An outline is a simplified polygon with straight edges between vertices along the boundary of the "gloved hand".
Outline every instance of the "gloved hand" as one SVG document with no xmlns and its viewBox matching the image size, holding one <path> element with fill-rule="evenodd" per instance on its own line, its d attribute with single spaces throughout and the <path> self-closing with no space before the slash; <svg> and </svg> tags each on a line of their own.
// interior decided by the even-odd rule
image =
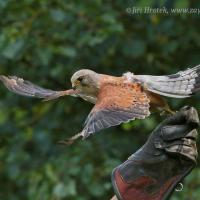
<svg viewBox="0 0 200 200">
<path fill-rule="evenodd" d="M 116 196 L 117 196 L 118 200 L 164 200 L 168 199 L 179 182 L 193 169 L 196 164 L 197 154 L 196 142 L 197 136 L 197 128 L 199 124 L 199 120 L 197 112 L 193 107 L 185 107 L 174 115 L 165 120 L 153 131 L 145 144 L 135 153 L 128 158 L 129 159 L 113 170 L 112 177 L 112 182 Z"/>
</svg>

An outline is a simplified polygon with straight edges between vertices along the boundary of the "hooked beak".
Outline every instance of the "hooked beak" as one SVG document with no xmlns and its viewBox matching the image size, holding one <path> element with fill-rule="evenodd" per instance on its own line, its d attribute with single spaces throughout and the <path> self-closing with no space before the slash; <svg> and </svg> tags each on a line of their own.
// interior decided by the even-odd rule
<svg viewBox="0 0 200 200">
<path fill-rule="evenodd" d="M 73 84 L 72 82 L 72 89 L 75 90 L 76 90 L 78 85 L 80 85 L 80 81 L 76 80 Z"/>
</svg>

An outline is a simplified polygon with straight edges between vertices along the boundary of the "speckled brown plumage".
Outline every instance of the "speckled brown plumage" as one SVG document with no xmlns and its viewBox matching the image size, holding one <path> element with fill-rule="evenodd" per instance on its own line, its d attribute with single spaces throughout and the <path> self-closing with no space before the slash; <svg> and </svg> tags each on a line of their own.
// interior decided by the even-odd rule
<svg viewBox="0 0 200 200">
<path fill-rule="evenodd" d="M 147 96 L 143 90 L 141 85 L 137 83 L 125 83 L 121 80 L 117 79 L 116 81 L 102 83 L 101 87 L 98 94 L 96 103 L 94 107 L 88 117 L 85 123 L 85 126 L 82 132 L 82 136 L 85 138 L 94 133 L 102 129 L 117 125 L 121 123 L 136 119 L 143 119 L 150 115 L 149 108 L 149 104 L 150 100 Z"/>
</svg>

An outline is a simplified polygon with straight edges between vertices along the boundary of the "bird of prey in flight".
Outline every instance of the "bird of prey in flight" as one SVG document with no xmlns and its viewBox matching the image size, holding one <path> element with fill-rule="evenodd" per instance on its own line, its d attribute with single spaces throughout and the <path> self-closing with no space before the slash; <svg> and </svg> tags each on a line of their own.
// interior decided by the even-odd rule
<svg viewBox="0 0 200 200">
<path fill-rule="evenodd" d="M 109 75 L 99 74 L 91 70 L 83 69 L 78 71 L 71 76 L 72 89 L 60 91 L 56 91 L 48 89 L 45 89 L 21 78 L 14 76 L 7 76 L 1 75 L 0 79 L 9 90 L 20 95 L 39 98 L 46 100 L 51 100 L 66 95 L 68 95 L 81 98 L 94 104 L 95 105 L 86 119 L 83 130 L 79 133 L 67 140 L 66 141 L 67 144 L 72 142 L 79 137 L 87 138 L 90 135 L 103 129 L 136 119 L 144 119 L 150 115 L 150 107 L 156 109 L 172 113 L 166 101 L 162 96 L 177 98 L 184 98 L 189 97 L 200 90 L 200 64 L 198 66 L 181 71 L 175 74 L 163 76 L 141 75 L 136 75 L 130 72 L 125 73 L 120 77 L 111 76 Z"/>
</svg>

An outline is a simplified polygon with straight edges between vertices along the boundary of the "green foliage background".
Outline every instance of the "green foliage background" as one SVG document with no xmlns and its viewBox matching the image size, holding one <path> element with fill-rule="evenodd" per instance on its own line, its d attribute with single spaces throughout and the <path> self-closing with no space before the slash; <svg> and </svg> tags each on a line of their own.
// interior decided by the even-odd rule
<svg viewBox="0 0 200 200">
<path fill-rule="evenodd" d="M 152 0 L 147 2 L 143 0 L 127 1 L 122 0 L 114 1 L 93 0 L 85 1 L 78 0 L 74 1 L 54 0 L 0 0 L 0 74 L 17 75 L 45 87 L 55 89 L 70 88 L 70 76 L 77 70 L 83 68 L 89 68 L 101 73 L 120 75 L 127 70 L 138 74 L 152 74 L 157 75 L 170 74 L 200 64 L 200 35 L 199 16 L 195 14 L 148 14 L 130 14 L 126 12 L 127 8 L 136 6 L 141 7 L 147 6 L 190 7 L 197 8 L 197 1 L 193 0 L 161 1 Z M 110 176 L 112 169 L 122 162 L 145 142 L 149 134 L 162 119 L 157 113 L 145 120 L 139 120 L 106 130 L 84 141 L 80 141 L 69 147 L 63 147 L 56 144 L 57 141 L 68 137 L 80 131 L 83 123 L 92 106 L 82 100 L 69 97 L 50 102 L 41 102 L 40 100 L 27 98 L 15 95 L 7 91 L 4 87 L 0 85 L 0 199 L 5 200 L 78 200 L 109 199 L 113 193 L 110 180 Z M 174 194 L 172 200 L 200 200 L 200 171 L 197 167 L 187 178 L 184 184 L 184 191 Z M 170 104 L 175 110 L 186 104 L 192 105 L 199 109 L 200 94 L 192 98 L 181 100 L 169 99 Z"/>
</svg>

